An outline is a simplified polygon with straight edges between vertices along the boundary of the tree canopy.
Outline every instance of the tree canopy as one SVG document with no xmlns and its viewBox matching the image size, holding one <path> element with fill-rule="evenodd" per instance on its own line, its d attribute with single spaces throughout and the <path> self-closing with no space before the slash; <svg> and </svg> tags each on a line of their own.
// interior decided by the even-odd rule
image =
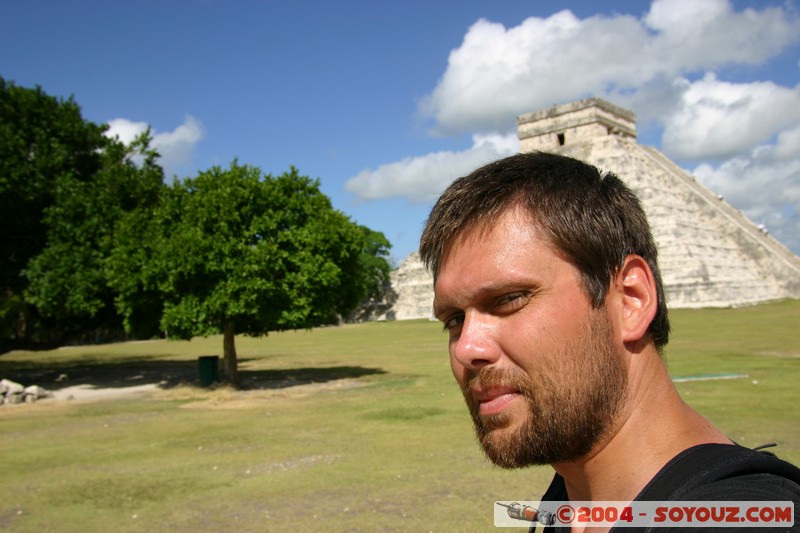
<svg viewBox="0 0 800 533">
<path fill-rule="evenodd" d="M 129 147 L 113 142 L 109 142 L 101 154 L 102 165 L 90 180 L 81 180 L 70 174 L 59 176 L 55 183 L 55 201 L 44 213 L 47 243 L 40 253 L 31 260 L 24 272 L 29 281 L 26 298 L 41 314 L 55 322 L 61 332 L 76 334 L 81 331 L 121 325 L 121 321 L 114 307 L 114 292 L 108 283 L 106 263 L 112 252 L 114 230 L 124 214 L 157 203 L 163 184 L 163 171 L 155 162 L 156 154 L 147 150 L 147 137 L 142 137 Z M 142 163 L 135 163 L 132 156 L 143 156 Z"/>
<path fill-rule="evenodd" d="M 176 338 L 223 333 L 227 378 L 234 383 L 238 375 L 234 334 L 262 335 L 275 330 L 307 328 L 358 316 L 352 311 L 366 300 L 373 305 L 385 291 L 389 275 L 388 251 L 390 244 L 382 234 L 357 224 L 335 208 L 319 188 L 319 181 L 300 175 L 296 167 L 276 177 L 235 161 L 227 168 L 214 167 L 168 186 L 147 132 L 127 146 L 105 134 L 107 127 L 85 120 L 74 100 L 50 97 L 39 88 L 25 89 L 0 79 L 0 245 L 0 340 L 5 348 L 26 341 L 98 340 L 107 332 L 145 338 L 164 334 Z"/>
<path fill-rule="evenodd" d="M 388 272 L 384 256 L 389 244 L 382 235 L 366 230 L 332 207 L 329 199 L 319 190 L 319 182 L 300 175 L 295 167 L 277 177 L 262 172 L 259 168 L 234 162 L 226 169 L 215 167 L 167 188 L 158 207 L 133 212 L 121 227 L 109 265 L 110 279 L 118 294 L 117 303 L 129 329 L 145 316 L 140 307 L 156 300 L 162 303 L 160 326 L 172 337 L 180 338 L 223 333 L 226 375 L 230 381 L 237 381 L 237 360 L 233 338 L 236 333 L 260 336 L 270 331 L 303 328 L 334 322 L 351 312 L 372 289 L 378 272 Z M 375 259 L 367 262 L 364 253 Z"/>
<path fill-rule="evenodd" d="M 109 323 L 119 323 L 105 279 L 103 263 L 110 253 L 110 237 L 121 214 L 157 197 L 156 190 L 164 185 L 161 169 L 155 162 L 156 154 L 149 151 L 145 137 L 129 148 L 104 135 L 107 127 L 83 119 L 79 107 L 72 98 L 64 100 L 47 95 L 41 88 L 22 88 L 0 78 L 0 213 L 0 248 L 3 254 L 0 265 L 0 338 L 35 340 L 58 339 Z M 134 165 L 133 157 L 146 155 L 144 164 Z"/>
</svg>

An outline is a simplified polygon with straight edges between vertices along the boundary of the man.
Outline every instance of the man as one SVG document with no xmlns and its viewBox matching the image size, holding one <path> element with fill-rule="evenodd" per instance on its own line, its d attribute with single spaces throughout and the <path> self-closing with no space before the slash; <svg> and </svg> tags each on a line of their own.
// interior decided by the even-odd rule
<svg viewBox="0 0 800 533">
<path fill-rule="evenodd" d="M 420 242 L 420 255 L 434 276 L 434 313 L 448 331 L 451 365 L 474 422 L 477 436 L 489 460 L 508 469 L 549 463 L 557 472 L 544 500 L 603 501 L 633 501 L 638 498 L 695 500 L 800 500 L 800 471 L 772 457 L 735 446 L 727 436 L 681 400 L 661 357 L 669 336 L 669 323 L 655 247 L 645 214 L 636 196 L 613 174 L 602 175 L 592 166 L 557 154 L 535 153 L 517 155 L 489 164 L 452 183 L 432 209 Z M 688 480 L 701 464 L 731 451 L 759 460 L 778 461 L 796 480 L 758 470 L 746 478 Z M 676 489 L 664 496 L 665 485 Z"/>
</svg>

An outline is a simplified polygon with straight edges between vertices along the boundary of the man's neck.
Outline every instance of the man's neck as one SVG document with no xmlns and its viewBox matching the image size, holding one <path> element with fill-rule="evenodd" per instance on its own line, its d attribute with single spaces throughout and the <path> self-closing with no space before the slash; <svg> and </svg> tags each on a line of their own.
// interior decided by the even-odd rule
<svg viewBox="0 0 800 533">
<path fill-rule="evenodd" d="M 705 443 L 732 443 L 727 437 L 680 398 L 660 358 L 654 354 L 638 353 L 629 376 L 629 395 L 615 425 L 607 438 L 596 446 L 590 454 L 578 460 L 554 464 L 555 470 L 564 477 L 570 501 L 632 501 L 663 466 L 680 452 L 693 446 Z"/>
</svg>

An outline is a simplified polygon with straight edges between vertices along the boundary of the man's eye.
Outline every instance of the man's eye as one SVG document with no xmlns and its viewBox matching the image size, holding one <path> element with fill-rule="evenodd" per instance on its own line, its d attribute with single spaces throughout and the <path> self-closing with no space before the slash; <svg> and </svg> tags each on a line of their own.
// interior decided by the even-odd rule
<svg viewBox="0 0 800 533">
<path fill-rule="evenodd" d="M 443 321 L 443 331 L 451 331 L 458 327 L 462 325 L 464 320 L 464 314 L 457 314 Z"/>
<path fill-rule="evenodd" d="M 498 299 L 496 305 L 500 310 L 509 311 L 509 310 L 513 311 L 524 305 L 528 298 L 528 293 L 524 292 L 519 292 L 506 295 Z"/>
</svg>

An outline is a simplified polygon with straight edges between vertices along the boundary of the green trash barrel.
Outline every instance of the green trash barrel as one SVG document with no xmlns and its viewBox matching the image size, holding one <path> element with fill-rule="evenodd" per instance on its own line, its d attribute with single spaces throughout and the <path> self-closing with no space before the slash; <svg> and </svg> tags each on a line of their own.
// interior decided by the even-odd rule
<svg viewBox="0 0 800 533">
<path fill-rule="evenodd" d="M 198 359 L 199 380 L 202 387 L 209 387 L 214 383 L 219 381 L 219 356 L 200 356 Z"/>
</svg>

